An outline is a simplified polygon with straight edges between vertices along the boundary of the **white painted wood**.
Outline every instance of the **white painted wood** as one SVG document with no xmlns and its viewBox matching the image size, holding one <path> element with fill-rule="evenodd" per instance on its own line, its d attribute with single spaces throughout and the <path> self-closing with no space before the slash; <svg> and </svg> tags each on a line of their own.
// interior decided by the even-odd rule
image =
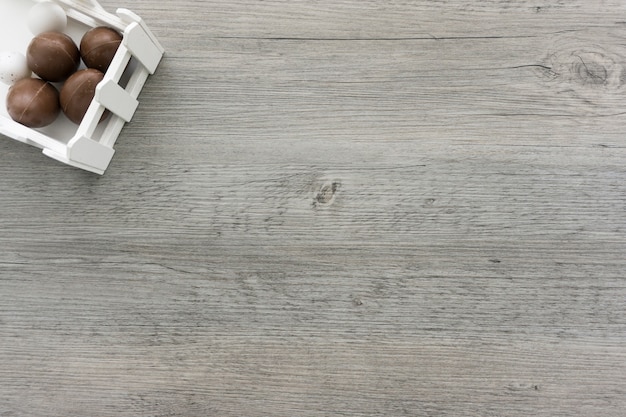
<svg viewBox="0 0 626 417">
<path fill-rule="evenodd" d="M 337 0 L 132 1 L 101 0 L 106 10 L 127 6 L 147 20 L 168 53 L 143 90 L 132 122 L 123 126 L 115 157 L 103 177 L 51 163 L 32 148 L 0 140 L 0 416 L 79 416 L 193 416 L 477 416 L 484 417 L 623 416 L 626 405 L 626 259 L 626 155 L 624 5 L 616 1 L 359 1 Z"/>
<path fill-rule="evenodd" d="M 81 137 L 72 143 L 72 147 L 68 147 L 68 154 L 67 156 L 70 161 L 75 161 L 87 167 L 93 167 L 96 173 L 100 171 L 104 172 L 108 166 L 112 158 L 115 151 L 111 148 L 104 145 L 92 139 L 85 137 Z"/>
<path fill-rule="evenodd" d="M 103 106 L 110 110 L 127 122 L 131 120 L 139 104 L 138 100 L 130 95 L 127 91 L 111 80 L 99 84 L 96 89 L 95 100 Z"/>
<path fill-rule="evenodd" d="M 150 32 L 145 22 L 137 15 L 125 9 L 118 10 L 118 16 L 109 13 L 96 1 L 87 1 L 57 0 L 67 14 L 69 21 L 67 32 L 79 44 L 83 34 L 92 27 L 105 25 L 116 28 L 124 33 L 123 42 L 111 64 L 103 81 L 97 90 L 97 96 L 90 106 L 83 120 L 78 127 L 62 116 L 50 126 L 42 129 L 29 129 L 12 121 L 4 105 L 0 112 L 0 132 L 13 139 L 42 148 L 45 154 L 59 161 L 97 173 L 104 173 L 114 152 L 113 148 L 124 122 L 130 121 L 138 105 L 137 98 L 148 74 L 153 74 L 163 55 L 163 49 Z M 36 1 L 2 0 L 2 27 L 11 50 L 22 51 L 33 37 L 26 29 L 25 19 L 28 11 Z M 112 111 L 117 117 L 105 124 L 99 123 L 102 116 L 107 109 Z M 126 78 L 133 81 L 128 83 L 127 91 L 118 85 L 125 73 L 133 71 L 137 74 L 128 74 Z M 0 96 L 6 97 L 9 86 L 1 85 Z M 104 147 L 110 147 L 99 154 L 88 155 L 87 150 L 96 151 Z M 145 68 L 136 65 L 128 66 L 134 56 Z M 101 124 L 104 128 L 96 135 L 97 130 Z M 92 142 L 98 142 L 99 146 L 92 146 Z"/>
<path fill-rule="evenodd" d="M 152 74 L 156 69 L 162 57 L 163 53 L 157 44 L 153 43 L 151 38 L 146 32 L 144 27 L 137 22 L 133 22 L 126 28 L 122 42 L 128 49 L 131 54 Z"/>
</svg>

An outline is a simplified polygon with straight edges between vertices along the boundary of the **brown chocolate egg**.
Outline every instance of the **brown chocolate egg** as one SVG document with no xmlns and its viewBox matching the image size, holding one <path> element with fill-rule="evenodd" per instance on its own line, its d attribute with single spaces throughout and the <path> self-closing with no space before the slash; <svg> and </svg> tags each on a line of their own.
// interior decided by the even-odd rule
<svg viewBox="0 0 626 417">
<path fill-rule="evenodd" d="M 122 36 L 114 29 L 107 27 L 97 27 L 86 32 L 81 41 L 80 46 L 80 51 L 82 59 L 87 67 L 97 69 L 103 72 L 106 72 L 111 63 L 122 40 Z"/>
<path fill-rule="evenodd" d="M 27 59 L 28 65 L 33 72 L 46 81 L 55 82 L 63 81 L 66 79 L 78 69 L 80 62 L 80 53 L 78 48 L 72 39 L 66 34 L 59 32 L 45 32 L 32 39 L 27 49 Z"/>
<path fill-rule="evenodd" d="M 77 72 L 70 76 L 64 84 L 61 90 L 60 97 L 60 102 L 61 108 L 65 115 L 74 123 L 80 124 L 92 101 L 95 95 L 95 90 L 97 85 L 104 77 L 104 73 L 95 69 L 85 69 Z"/>
<path fill-rule="evenodd" d="M 16 82 L 9 90 L 6 97 L 6 102 L 7 110 L 12 119 L 28 127 L 35 128 L 43 127 L 49 125 L 56 119 L 60 112 L 59 97 L 59 93 L 53 85 L 45 81 L 34 78 L 24 78 Z"/>
</svg>

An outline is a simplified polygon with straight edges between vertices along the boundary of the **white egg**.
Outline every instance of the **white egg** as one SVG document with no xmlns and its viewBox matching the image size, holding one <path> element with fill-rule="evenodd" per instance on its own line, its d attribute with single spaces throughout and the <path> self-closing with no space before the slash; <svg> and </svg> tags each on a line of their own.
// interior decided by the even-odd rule
<svg viewBox="0 0 626 417">
<path fill-rule="evenodd" d="M 63 8 L 57 4 L 49 1 L 46 1 L 35 4 L 29 11 L 27 21 L 29 28 L 34 35 L 49 31 L 65 31 L 67 24 L 67 16 Z"/>
<path fill-rule="evenodd" d="M 32 73 L 27 64 L 27 60 L 25 56 L 18 52 L 0 52 L 0 81 L 6 84 L 11 85 L 17 81 L 24 78 L 30 77 Z"/>
</svg>

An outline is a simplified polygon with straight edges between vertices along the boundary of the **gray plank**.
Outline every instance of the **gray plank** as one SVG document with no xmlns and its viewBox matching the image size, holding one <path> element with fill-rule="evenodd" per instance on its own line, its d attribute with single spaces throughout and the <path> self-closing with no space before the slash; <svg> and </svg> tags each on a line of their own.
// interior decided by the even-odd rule
<svg viewBox="0 0 626 417">
<path fill-rule="evenodd" d="M 619 2 L 390 1 L 202 1 L 155 2 L 144 0 L 125 5 L 106 0 L 105 8 L 128 7 L 146 19 L 168 51 L 165 60 L 143 90 L 135 119 L 122 131 L 110 169 L 102 178 L 57 164 L 27 146 L 4 139 L 0 148 L 0 416 L 262 416 L 393 415 L 420 416 L 621 416 L 626 405 L 626 323 L 625 306 L 626 155 L 624 138 L 624 12 Z"/>
</svg>

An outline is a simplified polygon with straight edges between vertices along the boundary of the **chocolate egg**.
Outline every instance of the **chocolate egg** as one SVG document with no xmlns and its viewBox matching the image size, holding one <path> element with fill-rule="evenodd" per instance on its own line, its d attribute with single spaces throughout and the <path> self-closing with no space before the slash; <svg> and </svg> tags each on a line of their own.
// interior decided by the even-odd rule
<svg viewBox="0 0 626 417">
<path fill-rule="evenodd" d="M 20 79 L 30 77 L 31 75 L 31 71 L 28 66 L 25 56 L 18 52 L 12 52 L 6 51 L 4 52 L 0 52 L 0 81 L 6 84 L 11 85 Z"/>
<path fill-rule="evenodd" d="M 51 84 L 43 80 L 32 78 L 24 78 L 16 82 L 9 90 L 6 97 L 6 102 L 7 110 L 12 119 L 28 127 L 35 128 L 43 127 L 52 123 L 57 117 L 60 111 L 59 98 L 59 94 L 55 87 Z"/>
<path fill-rule="evenodd" d="M 46 81 L 56 82 L 63 81 L 76 71 L 80 63 L 80 53 L 78 48 L 72 39 L 66 34 L 59 32 L 45 32 L 34 37 L 28 46 L 26 56 L 29 67 L 33 72 Z"/>
<path fill-rule="evenodd" d="M 85 33 L 81 40 L 80 47 L 80 54 L 87 67 L 97 69 L 103 72 L 107 70 L 114 57 L 117 50 L 122 40 L 122 36 L 114 29 L 107 27 L 96 27 Z"/>
<path fill-rule="evenodd" d="M 66 116 L 74 123 L 80 124 L 92 101 L 95 95 L 95 90 L 97 85 L 104 77 L 104 73 L 95 69 L 85 69 L 77 72 L 70 76 L 64 84 L 61 90 L 60 97 L 61 108 Z"/>
</svg>

